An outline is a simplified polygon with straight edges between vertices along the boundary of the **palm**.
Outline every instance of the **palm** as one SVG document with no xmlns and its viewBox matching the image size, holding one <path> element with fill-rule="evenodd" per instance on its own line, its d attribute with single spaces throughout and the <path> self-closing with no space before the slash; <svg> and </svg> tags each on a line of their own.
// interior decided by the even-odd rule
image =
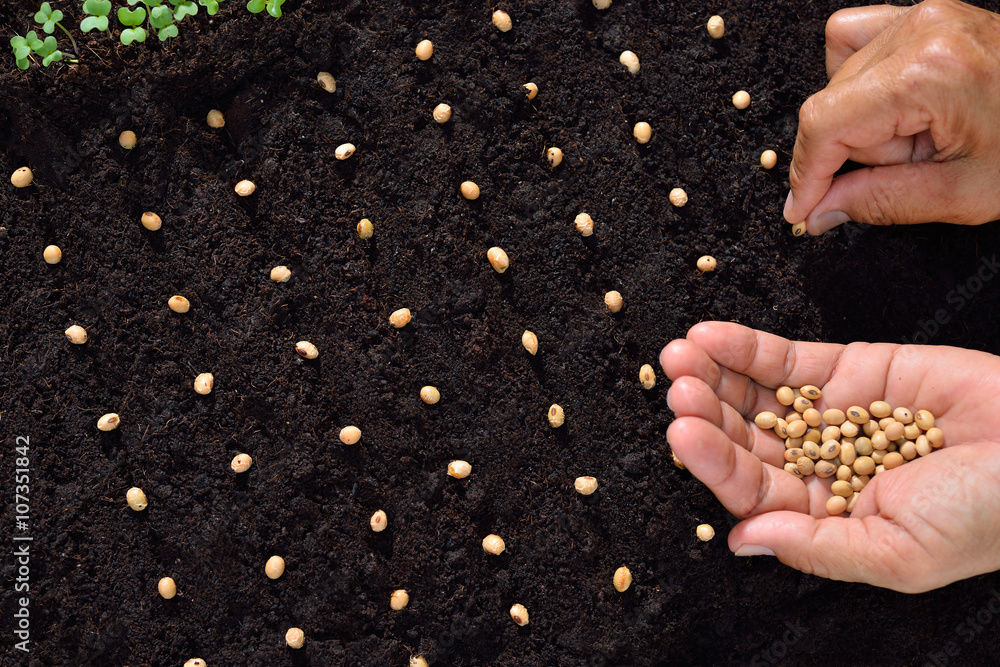
<svg viewBox="0 0 1000 667">
<path fill-rule="evenodd" d="M 664 370 L 673 381 L 668 400 L 677 417 L 668 430 L 668 441 L 686 466 L 712 489 L 723 504 L 744 521 L 731 532 L 728 542 L 735 551 L 746 545 L 768 546 L 784 562 L 799 569 L 834 578 L 867 582 L 906 591 L 925 590 L 1000 567 L 1000 533 L 997 516 L 1000 498 L 1000 415 L 989 399 L 1000 394 L 1000 360 L 990 355 L 960 349 L 859 343 L 847 346 L 789 341 L 729 323 L 708 323 L 695 326 L 685 339 L 672 342 L 660 355 Z M 812 477 L 806 484 L 782 471 L 784 446 L 772 433 L 759 430 L 751 421 L 762 410 L 783 411 L 772 390 L 782 385 L 816 384 L 824 390 L 819 406 L 844 408 L 883 399 L 894 405 L 932 411 L 947 437 L 946 448 L 873 479 L 861 494 L 851 518 L 828 517 L 825 508 L 831 482 Z"/>
</svg>

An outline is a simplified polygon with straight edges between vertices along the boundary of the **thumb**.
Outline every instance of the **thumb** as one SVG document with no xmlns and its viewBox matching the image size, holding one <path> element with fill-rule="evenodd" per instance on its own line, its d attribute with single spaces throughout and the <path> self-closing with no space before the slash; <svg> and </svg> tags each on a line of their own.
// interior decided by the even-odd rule
<svg viewBox="0 0 1000 667">
<path fill-rule="evenodd" d="M 807 230 L 815 236 L 848 221 L 853 221 L 878 225 L 947 222 L 966 224 L 986 222 L 990 219 L 985 211 L 980 215 L 984 198 L 963 191 L 963 177 L 967 167 L 961 160 L 939 162 L 927 161 L 863 168 L 836 177 L 827 192 L 806 219 Z"/>
</svg>

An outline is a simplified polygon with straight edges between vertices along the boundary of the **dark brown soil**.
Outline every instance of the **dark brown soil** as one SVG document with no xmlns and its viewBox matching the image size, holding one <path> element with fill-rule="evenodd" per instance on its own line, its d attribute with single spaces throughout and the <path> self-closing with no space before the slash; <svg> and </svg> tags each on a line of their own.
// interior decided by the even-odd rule
<svg viewBox="0 0 1000 667">
<path fill-rule="evenodd" d="M 489 22 L 489 3 L 289 0 L 279 21 L 229 1 L 212 21 L 202 12 L 166 45 L 118 47 L 106 36 L 83 38 L 81 65 L 16 71 L 8 49 L 0 60 L 0 252 L 5 276 L 0 296 L 0 424 L 5 536 L 30 535 L 30 654 L 13 649 L 18 599 L 13 540 L 2 561 L 2 665 L 176 665 L 199 655 L 211 666 L 400 665 L 421 652 L 435 665 L 991 664 L 1000 630 L 990 607 L 1000 576 L 990 574 L 917 597 L 807 576 L 766 558 L 737 559 L 724 538 L 735 521 L 700 483 L 669 461 L 665 378 L 650 392 L 638 385 L 637 369 L 698 320 L 732 320 L 795 338 L 833 341 L 910 339 L 999 351 L 997 282 L 971 282 L 984 262 L 1000 254 L 995 227 L 842 228 L 819 239 L 794 239 L 781 217 L 798 106 L 824 83 L 822 26 L 841 1 L 617 2 L 603 13 L 584 0 L 506 3 L 515 29 L 502 35 Z M 15 530 L 15 437 L 30 437 L 30 527 Z M 25 33 L 37 5 L 21 0 L 0 5 L 2 34 Z M 484 258 L 492 244 L 506 248 L 512 267 L 498 276 Z M 24 164 L 36 171 L 34 186 L 14 191 L 5 176 Z M 267 580 L 262 565 L 271 554 L 283 554 L 289 566 L 280 581 Z M 133 484 L 146 490 L 150 508 L 135 514 L 123 501 Z M 636 580 L 625 595 L 611 588 L 611 574 L 626 563 Z M 571 223 L 585 209 L 598 222 L 595 236 L 581 239 Z M 490 531 L 504 536 L 507 552 L 489 558 L 479 544 Z M 703 24 L 716 11 L 726 18 L 728 35 L 713 42 Z M 471 461 L 473 475 L 462 482 L 444 474 L 453 457 Z M 572 480 L 585 473 L 601 480 L 593 497 L 575 494 Z M 72 322 L 88 328 L 89 343 L 72 347 L 61 333 Z M 617 62 L 626 47 L 640 55 L 642 72 L 630 77 Z M 192 378 L 209 370 L 217 380 L 211 396 L 194 394 Z M 238 451 L 254 456 L 252 471 L 236 478 L 228 463 Z M 304 628 L 307 647 L 295 652 L 283 644 L 288 626 Z M 336 434 L 347 423 L 363 429 L 360 445 L 343 447 Z M 453 122 L 438 127 L 429 112 L 441 100 L 454 106 Z M 553 401 L 565 406 L 566 425 L 553 431 L 544 416 Z M 121 429 L 101 434 L 95 420 L 111 410 L 122 414 Z M 179 597 L 161 600 L 155 583 L 166 574 L 178 581 Z M 609 316 L 601 298 L 611 288 L 625 296 L 621 314 Z M 630 129 L 640 119 L 654 126 L 653 141 L 637 146 Z M 529 608 L 531 624 L 518 629 L 506 612 L 517 601 Z M 387 315 L 402 306 L 415 312 L 410 326 L 393 330 Z M 305 338 L 320 347 L 315 362 L 297 358 L 293 344 Z M 437 44 L 432 61 L 416 61 L 412 49 L 425 36 Z M 163 230 L 148 233 L 137 222 L 145 209 L 162 215 Z M 478 181 L 483 197 L 470 204 L 457 194 L 464 179 Z M 719 258 L 719 271 L 700 276 L 693 263 L 706 252 Z M 180 317 L 165 307 L 175 292 L 191 299 L 191 312 Z M 765 173 L 756 160 L 768 146 L 778 150 L 780 167 Z M 339 89 L 330 95 L 314 83 L 321 69 L 335 73 Z M 388 513 L 389 529 L 374 535 L 367 519 L 379 507 Z M 733 110 L 729 97 L 742 87 L 754 97 L 747 112 Z M 47 266 L 40 253 L 49 242 L 63 247 L 63 263 Z M 440 387 L 442 401 L 427 407 L 417 396 L 425 383 Z M 360 242 L 353 228 L 362 216 L 374 221 L 375 238 Z M 691 203 L 675 210 L 666 195 L 676 185 L 686 188 Z M 292 268 L 292 281 L 275 285 L 267 274 L 276 263 Z M 209 130 L 204 117 L 212 107 L 226 112 L 225 129 Z M 409 608 L 391 613 L 389 593 L 409 589 Z M 534 359 L 519 344 L 526 327 L 541 339 Z M 232 188 L 243 177 L 257 182 L 256 194 L 241 200 Z M 335 161 L 334 148 L 349 140 L 359 148 L 351 160 Z M 116 144 L 125 128 L 140 136 L 131 153 Z M 709 544 L 693 537 L 702 521 L 719 531 Z M 553 144 L 567 156 L 556 170 L 543 157 Z M 541 91 L 532 102 L 519 89 L 530 79 Z M 77 4 L 55 3 L 76 20 Z"/>
</svg>

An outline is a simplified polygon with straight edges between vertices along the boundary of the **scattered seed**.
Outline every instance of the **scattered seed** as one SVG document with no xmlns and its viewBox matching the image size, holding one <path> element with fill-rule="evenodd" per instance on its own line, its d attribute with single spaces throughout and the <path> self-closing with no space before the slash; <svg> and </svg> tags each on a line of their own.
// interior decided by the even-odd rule
<svg viewBox="0 0 1000 667">
<path fill-rule="evenodd" d="M 522 335 L 521 340 L 523 346 L 532 356 L 536 355 L 538 348 L 538 338 L 531 330 L 525 330 Z"/>
<path fill-rule="evenodd" d="M 356 228 L 358 236 L 363 240 L 369 240 L 373 235 L 373 225 L 369 219 L 365 218 L 359 221 Z"/>
<path fill-rule="evenodd" d="M 672 205 L 679 208 L 685 206 L 688 202 L 688 197 L 685 191 L 681 188 L 673 188 L 668 195 L 669 200 Z"/>
<path fill-rule="evenodd" d="M 714 528 L 708 524 L 699 524 L 696 529 L 696 534 L 699 540 L 706 542 L 714 538 L 715 534 Z"/>
<path fill-rule="evenodd" d="M 145 229 L 152 231 L 156 231 L 160 229 L 162 225 L 162 221 L 159 215 L 153 212 L 143 212 L 140 222 Z"/>
<path fill-rule="evenodd" d="M 614 289 L 605 294 L 604 301 L 608 309 L 612 313 L 618 313 L 622 307 L 622 297 L 620 293 Z"/>
<path fill-rule="evenodd" d="M 479 198 L 480 194 L 480 189 L 478 185 L 471 181 L 464 181 L 460 186 L 461 195 L 466 199 L 471 201 Z"/>
<path fill-rule="evenodd" d="M 303 647 L 305 639 L 304 631 L 299 628 L 293 627 L 286 632 L 285 639 L 286 643 L 290 648 L 299 649 Z"/>
<path fill-rule="evenodd" d="M 290 280 L 292 273 L 288 267 L 283 265 L 279 265 L 272 268 L 270 272 L 270 279 L 275 282 L 283 283 Z"/>
<path fill-rule="evenodd" d="M 471 474 L 472 466 L 467 461 L 461 460 L 455 460 L 448 463 L 448 475 L 458 479 L 463 479 L 467 477 Z"/>
<path fill-rule="evenodd" d="M 424 61 L 428 60 L 433 56 L 434 48 L 433 44 L 429 39 L 424 39 L 417 44 L 415 51 L 416 56 L 419 60 Z"/>
<path fill-rule="evenodd" d="M 653 367 L 649 364 L 645 364 L 640 368 L 639 375 L 640 383 L 644 389 L 649 390 L 653 389 L 656 384 L 656 379 Z"/>
<path fill-rule="evenodd" d="M 509 268 L 509 259 L 505 251 L 501 247 L 494 246 L 489 249 L 487 253 L 487 258 L 495 271 L 502 274 Z"/>
<path fill-rule="evenodd" d="M 637 74 L 640 69 L 640 65 L 638 56 L 630 50 L 625 50 L 620 56 L 620 63 L 627 68 L 629 72 L 633 75 Z"/>
<path fill-rule="evenodd" d="M 399 611 L 408 606 L 409 600 L 408 592 L 404 589 L 398 589 L 393 591 L 390 597 L 390 606 L 392 610 Z"/>
<path fill-rule="evenodd" d="M 270 579 L 275 580 L 281 577 L 285 570 L 285 561 L 281 556 L 273 555 L 265 562 L 265 574 Z"/>
<path fill-rule="evenodd" d="M 523 626 L 529 624 L 529 616 L 525 607 L 520 604 L 514 604 L 510 609 L 510 615 L 513 621 L 519 626 Z"/>
<path fill-rule="evenodd" d="M 58 264 L 62 258 L 62 251 L 57 245 L 48 245 L 43 251 L 43 257 L 44 261 L 51 265 Z"/>
<path fill-rule="evenodd" d="M 547 413 L 547 417 L 550 424 L 553 428 L 557 428 L 563 425 L 565 417 L 563 408 L 557 404 L 552 404 Z"/>
<path fill-rule="evenodd" d="M 833 495 L 826 503 L 826 510 L 830 516 L 834 516 L 839 515 L 845 512 L 848 504 L 847 498 L 839 495 Z"/>
<path fill-rule="evenodd" d="M 101 431 L 108 432 L 117 429 L 120 424 L 120 419 L 118 413 L 108 413 L 100 417 L 97 423 L 97 428 Z"/>
<path fill-rule="evenodd" d="M 775 167 L 777 162 L 777 156 L 775 151 L 771 150 L 764 150 L 760 157 L 760 163 L 763 168 L 769 170 Z"/>
<path fill-rule="evenodd" d="M 631 572 L 627 567 L 623 566 L 614 571 L 613 582 L 614 587 L 618 592 L 623 593 L 631 586 L 633 579 Z"/>
<path fill-rule="evenodd" d="M 335 151 L 335 158 L 342 161 L 348 159 L 355 153 L 356 149 L 355 145 L 350 143 L 345 143 L 338 146 Z"/>
<path fill-rule="evenodd" d="M 158 593 L 165 599 L 171 599 L 176 596 L 177 590 L 175 581 L 170 577 L 162 577 L 158 583 Z"/>
<path fill-rule="evenodd" d="M 698 258 L 696 265 L 698 269 L 701 273 L 713 272 L 717 267 L 717 260 L 711 256 L 706 255 Z"/>
<path fill-rule="evenodd" d="M 415 656 L 411 656 L 409 660 L 409 667 L 429 667 L 428 661 L 421 655 L 417 655 Z"/>
<path fill-rule="evenodd" d="M 645 144 L 650 141 L 652 132 L 651 127 L 648 122 L 637 122 L 633 129 L 633 134 L 636 140 L 640 144 Z"/>
<path fill-rule="evenodd" d="M 33 180 L 33 173 L 30 168 L 23 166 L 13 172 L 10 179 L 13 186 L 17 188 L 24 188 L 31 184 Z"/>
<path fill-rule="evenodd" d="M 121 147 L 127 150 L 134 148 L 137 142 L 137 136 L 132 130 L 126 130 L 119 134 L 119 143 Z"/>
<path fill-rule="evenodd" d="M 339 435 L 341 441 L 346 445 L 353 445 L 359 442 L 362 434 L 360 429 L 357 427 L 352 425 L 342 428 Z"/>
<path fill-rule="evenodd" d="M 225 126 L 225 121 L 224 115 L 220 110 L 213 109 L 208 112 L 206 119 L 208 126 L 214 129 L 219 129 Z"/>
<path fill-rule="evenodd" d="M 382 532 L 387 526 L 387 514 L 382 510 L 378 510 L 370 517 L 370 526 L 373 532 Z"/>
<path fill-rule="evenodd" d="M 427 404 L 432 405 L 437 403 L 440 399 L 440 392 L 436 387 L 428 385 L 421 388 L 419 394 L 422 401 Z"/>
<path fill-rule="evenodd" d="M 126 501 L 130 508 L 135 511 L 143 511 L 148 505 L 148 500 L 142 489 L 137 487 L 131 487 L 126 494 Z"/>
<path fill-rule="evenodd" d="M 500 555 L 505 549 L 505 545 L 504 541 L 500 536 L 493 534 L 489 534 L 483 539 L 482 544 L 484 551 L 493 555 Z"/>
<path fill-rule="evenodd" d="M 323 71 L 318 73 L 317 77 L 317 81 L 324 90 L 330 93 L 334 93 L 336 90 L 336 81 L 334 77 L 330 72 Z"/>
<path fill-rule="evenodd" d="M 390 315 L 389 320 L 391 325 L 396 328 L 402 328 L 411 321 L 411 311 L 407 308 L 402 308 L 395 311 Z"/>
<path fill-rule="evenodd" d="M 724 19 L 720 16 L 714 15 L 707 21 L 707 30 L 710 36 L 714 39 L 719 39 L 723 37 L 725 33 L 725 26 Z"/>
<path fill-rule="evenodd" d="M 777 423 L 777 416 L 772 412 L 766 411 L 758 414 L 755 418 L 755 424 L 761 429 L 765 430 L 773 428 Z"/>
<path fill-rule="evenodd" d="M 295 350 L 301 357 L 311 360 L 317 358 L 319 354 L 318 348 L 315 345 L 308 341 L 300 341 L 296 343 Z"/>
<path fill-rule="evenodd" d="M 199 658 L 195 658 L 187 661 L 184 663 L 184 667 L 207 667 L 207 663 L 203 660 Z"/>
<path fill-rule="evenodd" d="M 581 213 L 576 216 L 574 223 L 577 230 L 582 236 L 587 237 L 592 235 L 594 231 L 594 222 L 591 216 L 586 213 Z"/>
<path fill-rule="evenodd" d="M 194 389 L 198 394 L 205 395 L 211 393 L 214 382 L 214 377 L 212 373 L 202 373 L 197 376 L 194 381 Z"/>
<path fill-rule="evenodd" d="M 577 492 L 583 495 L 590 495 L 596 491 L 598 484 L 596 478 L 589 476 L 583 476 L 576 478 L 574 483 L 574 487 Z"/>
<path fill-rule="evenodd" d="M 252 181 L 246 180 L 242 180 L 237 183 L 234 189 L 237 194 L 242 197 L 250 196 L 255 191 L 256 187 Z"/>
<path fill-rule="evenodd" d="M 242 452 L 234 457 L 231 463 L 231 468 L 235 473 L 240 474 L 249 470 L 252 465 L 253 461 L 252 457 Z"/>
<path fill-rule="evenodd" d="M 81 345 L 87 342 L 88 337 L 85 329 L 78 325 L 72 325 L 64 331 L 66 337 L 72 344 Z"/>
<path fill-rule="evenodd" d="M 492 13 L 492 21 L 495 27 L 502 32 L 509 32 L 512 28 L 512 19 L 505 11 L 497 10 Z"/>
<path fill-rule="evenodd" d="M 740 90 L 732 96 L 732 102 L 735 108 L 741 110 L 746 109 L 750 105 L 751 101 L 750 95 L 745 91 Z"/>
<path fill-rule="evenodd" d="M 536 84 L 530 82 L 523 85 L 522 87 L 525 91 L 527 99 L 532 100 L 535 98 L 538 92 L 538 88 Z"/>
<path fill-rule="evenodd" d="M 439 124 L 447 123 L 451 119 L 452 113 L 452 109 L 448 104 L 440 103 L 434 109 L 432 114 L 435 121 Z"/>
<path fill-rule="evenodd" d="M 552 167 L 557 167 L 562 162 L 563 158 L 563 153 L 560 148 L 555 147 L 551 147 L 546 151 L 546 156 L 550 163 Z"/>
</svg>

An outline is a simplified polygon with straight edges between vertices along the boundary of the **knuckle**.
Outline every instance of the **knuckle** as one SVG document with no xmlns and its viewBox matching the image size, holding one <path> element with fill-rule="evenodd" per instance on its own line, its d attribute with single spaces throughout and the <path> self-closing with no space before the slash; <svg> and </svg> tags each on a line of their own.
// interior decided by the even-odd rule
<svg viewBox="0 0 1000 667">
<path fill-rule="evenodd" d="M 898 220 L 898 213 L 897 209 L 899 200 L 897 194 L 893 192 L 893 182 L 879 183 L 872 186 L 867 197 L 861 202 L 861 216 L 864 221 L 874 225 L 887 225 L 892 224 Z"/>
</svg>

